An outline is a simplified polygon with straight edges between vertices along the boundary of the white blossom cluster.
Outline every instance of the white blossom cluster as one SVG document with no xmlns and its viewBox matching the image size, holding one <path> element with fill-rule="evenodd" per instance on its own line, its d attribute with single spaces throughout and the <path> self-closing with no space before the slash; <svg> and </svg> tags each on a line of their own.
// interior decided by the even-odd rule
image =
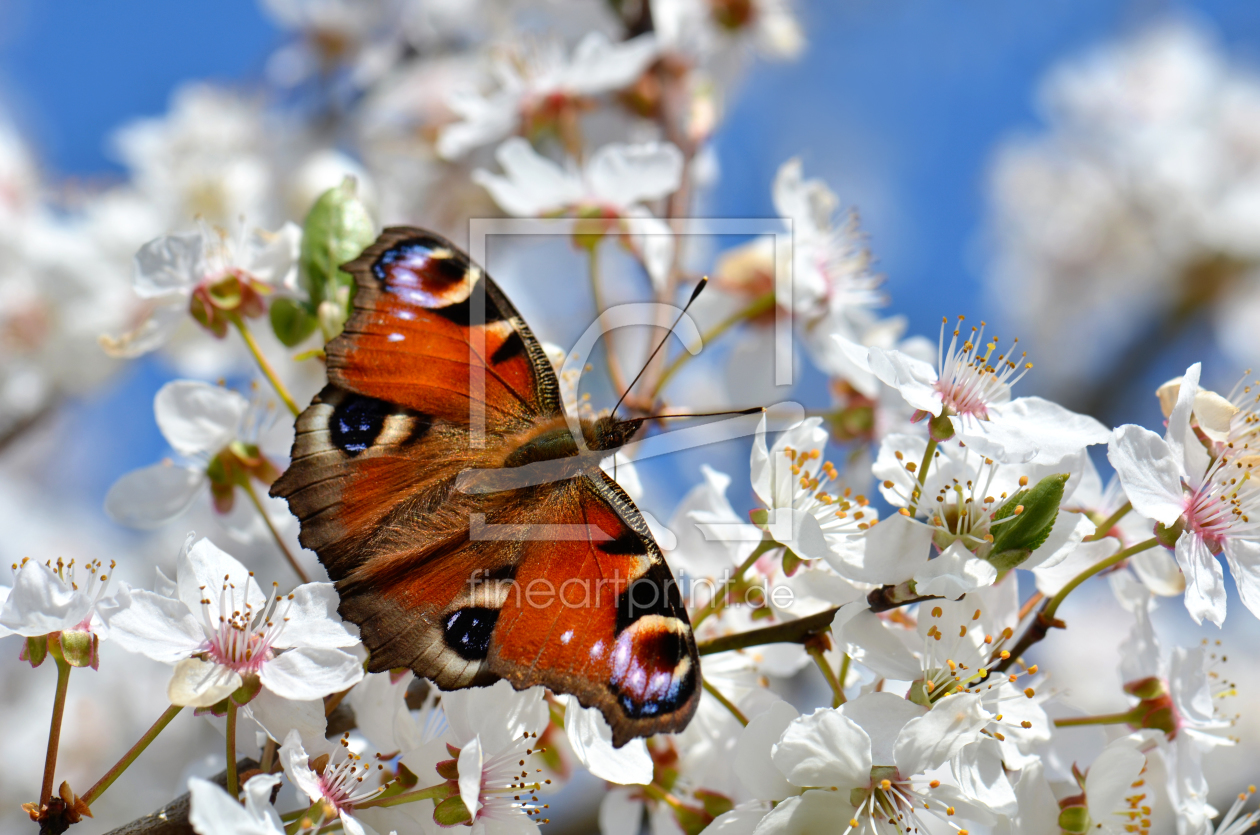
<svg viewBox="0 0 1260 835">
<path fill-rule="evenodd" d="M 1239 694 L 1221 641 L 1171 646 L 1154 616 L 1182 604 L 1195 623 L 1225 624 L 1230 580 L 1244 607 L 1229 622 L 1260 615 L 1260 383 L 1245 375 L 1231 392 L 1206 388 L 1197 362 L 1157 390 L 1163 426 L 1110 425 L 1016 389 L 1038 371 L 1019 345 L 985 323 L 946 317 L 938 334 L 906 336 L 904 319 L 878 315 L 887 302 L 855 214 L 795 159 L 783 162 L 770 189 L 789 247 L 767 235 L 714 255 L 675 231 L 716 174 L 711 141 L 742 66 L 796 55 L 804 40 L 791 8 L 780 0 L 645 0 L 617 3 L 264 1 L 265 10 L 292 35 L 267 61 L 267 89 L 250 93 L 201 84 L 178 91 L 167 115 L 126 126 L 115 137 L 128 180 L 59 206 L 14 132 L 0 132 L 0 340 L 0 434 L 22 443 L 32 418 L 141 355 L 160 350 L 178 372 L 153 398 L 153 417 L 173 456 L 121 476 L 105 498 L 105 513 L 123 526 L 156 531 L 163 553 L 15 554 L 11 579 L 0 574 L 0 651 L 13 657 L 4 681 L 46 681 L 37 712 L 0 716 L 0 734 L 27 741 L 0 788 L 4 826 L 87 832 L 130 822 L 133 833 L 175 816 L 198 833 L 433 833 L 459 826 L 497 835 L 559 825 L 617 835 L 933 833 L 1238 835 L 1260 822 L 1245 775 L 1208 785 L 1208 762 L 1242 739 Z M 293 416 L 324 383 L 323 348 L 346 324 L 350 291 L 338 270 L 388 225 L 423 224 L 463 241 L 469 217 L 504 216 L 596 220 L 564 242 L 590 254 L 589 274 L 545 276 L 535 294 L 682 302 L 706 273 L 705 343 L 771 356 L 782 321 L 827 392 L 795 392 L 814 409 L 781 432 L 764 417 L 749 443 L 747 483 L 712 466 L 653 530 L 682 586 L 702 660 L 703 695 L 686 730 L 614 746 L 605 717 L 568 694 L 496 684 L 443 693 L 408 670 L 365 674 L 367 654 L 315 555 L 297 547 L 297 521 L 266 490 L 286 466 Z M 1132 257 L 1161 263 L 1171 286 L 1212 258 L 1248 265 L 1247 156 L 1218 123 L 1253 92 L 1183 29 L 1163 29 L 1052 82 L 1066 138 L 1010 151 L 1002 177 L 1035 176 L 1040 164 L 1089 165 L 1131 188 L 1091 217 L 1063 207 L 1072 177 L 1040 172 L 1062 190 L 1053 202 L 1010 218 L 1011 257 L 1036 274 L 1027 287 L 1060 305 L 1096 303 L 1052 287 L 1064 276 L 1150 277 Z M 724 375 L 710 356 L 671 349 L 660 362 L 626 341 L 598 369 L 619 393 L 645 368 L 626 402 L 646 414 L 688 416 L 699 405 L 741 406 L 753 386 L 698 384 Z M 1072 700 L 1076 671 L 1040 662 L 1056 644 L 1083 653 L 1105 634 L 1122 640 L 1117 684 L 1104 694 L 1109 710 L 1084 711 Z M 105 705 L 124 700 L 157 706 L 95 771 L 84 767 L 83 740 L 127 725 Z M 1136 223 L 1124 254 L 1036 236 L 1100 234 L 1103 215 Z M 1214 191 L 1178 166 L 1180 142 L 1237 149 L 1237 160 L 1212 152 Z M 635 501 L 658 512 L 644 467 L 618 455 L 616 477 Z M 551 351 L 569 408 L 598 414 L 558 349 Z M 141 782 L 188 796 L 149 819 Z M 602 275 L 600 252 L 633 268 Z M 219 381 L 225 374 L 253 376 L 245 392 Z M 215 519 L 209 537 L 187 531 Z"/>
</svg>

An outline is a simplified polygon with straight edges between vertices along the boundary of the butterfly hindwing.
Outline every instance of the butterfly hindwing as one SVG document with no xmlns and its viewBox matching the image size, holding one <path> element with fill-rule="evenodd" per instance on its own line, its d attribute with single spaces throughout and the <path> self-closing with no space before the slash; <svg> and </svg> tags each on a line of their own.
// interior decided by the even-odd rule
<svg viewBox="0 0 1260 835">
<path fill-rule="evenodd" d="M 354 310 L 343 333 L 326 346 L 329 383 L 298 419 L 291 466 L 273 486 L 271 494 L 285 497 L 301 523 L 301 544 L 316 551 L 340 591 L 342 616 L 359 625 L 372 672 L 406 666 L 445 689 L 488 684 L 501 676 L 520 689 L 541 684 L 601 710 L 612 728 L 615 745 L 652 733 L 682 730 L 698 705 L 700 684 L 699 659 L 679 591 L 641 515 L 619 486 L 599 469 L 599 455 L 554 440 L 568 436 L 556 375 L 537 340 L 495 283 L 448 241 L 420 229 L 392 228 L 345 268 L 356 280 Z M 561 480 L 484 492 L 461 490 L 459 476 L 472 470 L 506 473 L 539 456 L 565 462 Z"/>
</svg>

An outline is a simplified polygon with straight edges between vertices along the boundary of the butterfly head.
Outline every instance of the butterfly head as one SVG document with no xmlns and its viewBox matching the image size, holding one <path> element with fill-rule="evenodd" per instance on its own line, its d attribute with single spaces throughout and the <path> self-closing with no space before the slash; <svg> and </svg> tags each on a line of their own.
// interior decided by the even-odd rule
<svg viewBox="0 0 1260 835">
<path fill-rule="evenodd" d="M 612 451 L 620 448 L 630 441 L 648 418 L 619 419 L 613 415 L 606 415 L 593 422 L 584 425 L 585 440 L 588 448 L 594 451 Z"/>
</svg>

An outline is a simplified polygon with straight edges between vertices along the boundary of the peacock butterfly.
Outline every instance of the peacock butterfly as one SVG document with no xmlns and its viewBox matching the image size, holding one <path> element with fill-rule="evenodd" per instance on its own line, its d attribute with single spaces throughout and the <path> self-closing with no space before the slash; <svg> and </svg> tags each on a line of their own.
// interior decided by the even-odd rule
<svg viewBox="0 0 1260 835">
<path fill-rule="evenodd" d="M 272 486 L 271 495 L 285 498 L 301 523 L 300 542 L 318 555 L 339 590 L 341 616 L 359 625 L 372 672 L 404 667 L 448 690 L 489 684 L 502 677 L 519 690 L 540 684 L 602 711 L 618 748 L 633 738 L 684 729 L 697 707 L 701 680 L 697 648 L 678 587 L 640 512 L 619 485 L 600 468 L 600 460 L 630 440 L 644 419 L 572 419 L 562 405 L 557 377 L 540 343 L 497 285 L 451 242 L 424 230 L 392 227 L 344 269 L 355 278 L 354 310 L 342 334 L 326 345 L 328 383 L 297 420 L 290 467 Z M 518 487 L 494 475 L 554 464 L 551 479 Z M 465 489 L 469 474 L 486 474 L 477 489 Z"/>
</svg>

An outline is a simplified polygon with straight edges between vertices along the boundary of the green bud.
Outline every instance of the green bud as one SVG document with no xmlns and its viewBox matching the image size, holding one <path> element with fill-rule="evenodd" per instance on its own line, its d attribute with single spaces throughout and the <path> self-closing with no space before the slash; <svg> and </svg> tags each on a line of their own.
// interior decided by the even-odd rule
<svg viewBox="0 0 1260 835">
<path fill-rule="evenodd" d="M 1089 832 L 1092 822 L 1087 807 L 1083 806 L 1069 806 L 1061 811 L 1058 820 L 1058 824 L 1062 832 L 1076 834 Z"/>
<path fill-rule="evenodd" d="M 350 300 L 354 287 L 353 278 L 339 267 L 358 256 L 376 237 L 374 224 L 365 206 L 356 196 L 356 181 L 348 176 L 340 185 L 325 192 L 317 200 L 305 219 L 299 265 L 302 284 L 309 294 L 309 311 L 318 311 L 321 303 L 327 301 L 339 302 L 348 318 Z M 325 332 L 326 341 L 337 334 Z M 339 297 L 337 290 L 343 288 L 347 291 Z"/>
<path fill-rule="evenodd" d="M 319 323 L 309 303 L 289 298 L 278 298 L 271 305 L 269 315 L 272 329 L 281 343 L 287 347 L 294 347 L 307 339 L 316 329 Z"/>
<path fill-rule="evenodd" d="M 929 434 L 931 439 L 940 442 L 946 441 L 954 437 L 955 433 L 955 429 L 947 414 L 943 412 L 940 416 L 931 417 L 928 422 Z"/>
<path fill-rule="evenodd" d="M 470 823 L 472 819 L 472 814 L 460 796 L 456 795 L 436 804 L 433 814 L 433 820 L 441 826 L 447 827 Z"/>
<path fill-rule="evenodd" d="M 60 633 L 59 642 L 64 660 L 73 667 L 97 667 L 99 662 L 99 640 L 95 634 L 86 630 L 67 630 Z"/>
<path fill-rule="evenodd" d="M 1185 525 L 1184 518 L 1180 518 L 1171 526 L 1166 526 L 1161 523 L 1156 523 L 1154 531 L 1154 535 L 1158 542 L 1165 547 L 1171 549 L 1175 548 L 1177 541 L 1185 529 Z"/>
<path fill-rule="evenodd" d="M 1031 488 L 1019 491 L 1008 499 L 994 514 L 992 531 L 994 538 L 988 559 L 998 570 L 1008 570 L 1019 565 L 1046 541 L 1054 526 L 1068 474 L 1058 474 L 1045 477 Z"/>
</svg>

